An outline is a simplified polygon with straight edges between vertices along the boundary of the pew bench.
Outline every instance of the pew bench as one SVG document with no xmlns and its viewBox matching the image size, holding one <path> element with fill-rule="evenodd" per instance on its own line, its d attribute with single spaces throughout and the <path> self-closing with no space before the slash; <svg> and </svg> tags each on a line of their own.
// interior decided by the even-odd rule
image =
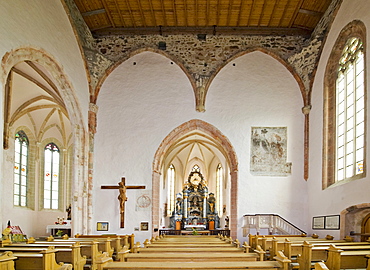
<svg viewBox="0 0 370 270">
<path fill-rule="evenodd" d="M 36 253 L 32 252 L 14 252 L 13 255 L 18 258 L 14 261 L 15 263 L 15 269 L 18 270 L 72 270 L 72 264 L 65 264 L 62 262 L 57 263 L 55 253 L 58 251 L 51 247 L 49 248 Z"/>
<path fill-rule="evenodd" d="M 339 247 L 331 246 L 328 250 L 328 257 L 325 263 L 327 267 L 331 270 L 350 269 L 358 269 L 360 268 L 370 270 L 370 249 L 366 250 L 344 251 Z"/>
<path fill-rule="evenodd" d="M 159 262 L 106 262 L 103 257 L 98 263 L 98 270 L 111 270 L 115 269 L 117 270 L 122 269 L 120 270 L 128 269 L 132 270 L 136 269 L 145 270 L 153 269 L 160 270 L 160 269 L 167 270 L 175 270 L 179 269 L 186 270 L 209 270 L 213 269 L 222 270 L 245 269 L 254 270 L 288 270 L 289 266 L 290 260 L 286 258 L 282 252 L 279 252 L 274 261 L 247 261 L 243 262 L 237 261 L 229 261 L 207 262 L 203 261 L 197 262 L 173 262 L 167 263 L 163 261 Z"/>
<path fill-rule="evenodd" d="M 3 253 L 0 253 L 0 269 L 3 270 L 14 270 L 14 260 L 17 259 L 12 252 L 7 251 Z"/>
<path fill-rule="evenodd" d="M 366 268 L 367 259 L 365 256 L 369 254 L 370 255 L 370 245 L 360 246 L 351 245 L 347 246 L 337 246 L 331 245 L 330 247 L 324 246 L 314 246 L 306 241 L 302 246 L 302 254 L 297 255 L 297 262 L 291 264 L 292 269 L 307 270 L 313 268 L 315 263 L 321 261 L 326 261 L 326 264 L 330 270 L 334 267 L 339 270 L 337 263 L 342 267 L 340 269 L 352 268 L 350 269 L 362 268 Z M 340 254 L 344 254 L 342 258 Z"/>
<path fill-rule="evenodd" d="M 86 257 L 86 264 L 90 266 L 91 270 L 96 270 L 97 266 L 96 267 L 96 262 L 98 258 L 103 256 L 103 254 L 108 254 L 104 252 L 99 251 L 98 248 L 98 242 L 96 241 L 92 241 L 88 242 L 84 242 L 81 244 L 79 244 L 80 248 L 80 252 L 82 257 Z M 32 244 L 18 243 L 11 244 L 14 246 L 29 247 L 46 248 L 52 245 L 55 249 L 64 248 L 70 246 L 70 243 L 64 242 L 63 243 L 59 242 L 38 241 Z"/>
<path fill-rule="evenodd" d="M 257 261 L 259 258 L 258 254 L 254 253 L 229 253 L 225 252 L 221 253 L 209 252 L 204 252 L 202 253 L 126 253 L 121 257 L 120 255 L 120 261 L 125 262 L 164 262 L 162 261 L 171 262 L 216 262 L 225 261 L 229 262 L 234 261 Z"/>
<path fill-rule="evenodd" d="M 56 261 L 61 262 L 68 263 L 72 264 L 73 269 L 78 270 L 83 270 L 86 263 L 86 256 L 81 256 L 81 247 L 79 243 L 74 243 L 76 244 L 66 246 L 58 247 L 52 246 L 57 251 L 55 257 L 56 255 Z M 0 251 L 23 252 L 29 252 L 38 253 L 50 247 L 50 243 L 47 247 L 46 245 L 42 246 L 33 246 L 30 244 L 13 244 L 5 247 L 0 248 Z"/>
</svg>

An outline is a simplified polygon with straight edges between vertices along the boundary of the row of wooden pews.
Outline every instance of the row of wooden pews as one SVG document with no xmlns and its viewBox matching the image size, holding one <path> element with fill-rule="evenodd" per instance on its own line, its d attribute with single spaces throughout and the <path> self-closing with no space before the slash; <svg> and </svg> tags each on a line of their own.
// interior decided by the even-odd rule
<svg viewBox="0 0 370 270">
<path fill-rule="evenodd" d="M 234 241 L 230 238 L 219 236 L 192 235 L 172 236 L 163 236 L 144 241 L 144 247 L 137 247 L 136 252 L 131 252 L 124 250 L 118 253 L 119 261 L 102 263 L 98 266 L 98 270 L 138 269 L 142 270 L 151 269 L 161 269 L 165 270 L 180 269 L 188 270 L 193 269 L 251 269 L 270 270 L 275 269 L 288 270 L 290 261 L 281 252 L 276 256 L 274 261 L 262 261 L 263 257 L 257 252 L 250 252 L 249 247 L 245 242 L 241 247 L 238 241 Z"/>
<path fill-rule="evenodd" d="M 94 235 L 85 236 L 78 235 L 74 238 L 70 238 L 66 235 L 61 239 L 55 239 L 51 236 L 44 241 L 36 240 L 32 238 L 26 242 L 17 243 L 13 243 L 6 241 L 0 242 L 0 257 L 0 270 L 15 270 L 31 269 L 64 270 L 72 269 L 77 270 L 83 270 L 87 267 L 92 270 L 96 270 L 98 266 L 97 262 L 106 261 L 113 261 L 114 256 L 123 249 L 130 249 L 134 240 L 134 235 L 126 236 L 110 236 Z M 115 244 L 111 245 L 112 241 Z"/>
<path fill-rule="evenodd" d="M 270 254 L 270 257 L 266 256 L 266 257 L 271 259 L 279 252 L 283 252 L 284 256 L 285 256 L 292 261 L 290 265 L 291 269 L 308 270 L 318 267 L 323 267 L 323 264 L 316 264 L 321 261 L 329 270 L 350 269 L 363 269 L 370 270 L 370 242 L 354 242 L 350 236 L 342 240 L 335 240 L 330 235 L 320 240 L 316 235 L 312 237 L 302 236 L 274 236 L 252 236 L 250 237 L 252 244 L 256 245 L 268 254 Z"/>
</svg>

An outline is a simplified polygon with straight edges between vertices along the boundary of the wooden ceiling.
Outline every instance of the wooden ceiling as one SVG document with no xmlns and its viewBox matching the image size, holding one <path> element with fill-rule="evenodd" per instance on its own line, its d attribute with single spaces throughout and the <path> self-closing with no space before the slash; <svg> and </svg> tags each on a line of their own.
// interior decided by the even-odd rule
<svg viewBox="0 0 370 270">
<path fill-rule="evenodd" d="M 213 34 L 233 33 L 258 34 L 310 34 L 313 30 L 328 7 L 332 0 L 74 0 L 86 23 L 93 34 L 100 35 L 115 34 L 119 35 L 132 34 L 158 34 L 190 32 L 213 32 Z"/>
</svg>

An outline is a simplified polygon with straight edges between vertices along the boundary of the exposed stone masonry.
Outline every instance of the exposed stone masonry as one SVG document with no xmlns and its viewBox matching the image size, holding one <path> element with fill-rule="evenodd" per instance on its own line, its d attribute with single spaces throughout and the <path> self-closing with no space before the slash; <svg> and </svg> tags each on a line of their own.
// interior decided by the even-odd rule
<svg viewBox="0 0 370 270">
<path fill-rule="evenodd" d="M 161 35 L 109 36 L 99 37 L 94 39 L 89 31 L 73 1 L 65 0 L 71 18 L 75 25 L 76 31 L 81 40 L 91 77 L 90 84 L 92 91 L 92 102 L 96 101 L 98 90 L 102 82 L 113 67 L 127 59 L 137 52 L 147 50 L 160 51 L 159 46 L 160 42 L 164 42 L 166 47 L 161 52 L 170 58 L 169 61 L 182 65 L 192 81 L 197 102 L 197 111 L 204 111 L 204 102 L 210 80 L 226 63 L 236 57 L 253 50 L 261 49 L 273 56 L 285 61 L 291 67 L 291 71 L 296 73 L 303 86 L 302 92 L 305 106 L 310 104 L 309 95 L 313 77 L 322 48 L 326 33 L 329 29 L 342 0 L 333 0 L 327 11 L 320 21 L 310 38 L 299 36 L 286 36 L 220 35 L 207 35 L 205 41 L 197 39 L 197 35 Z"/>
</svg>

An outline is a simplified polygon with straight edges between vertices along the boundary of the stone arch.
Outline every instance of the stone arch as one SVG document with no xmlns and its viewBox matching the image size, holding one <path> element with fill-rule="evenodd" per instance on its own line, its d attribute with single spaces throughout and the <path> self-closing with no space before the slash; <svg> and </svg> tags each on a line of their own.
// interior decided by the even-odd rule
<svg viewBox="0 0 370 270">
<path fill-rule="evenodd" d="M 261 52 L 270 56 L 276 60 L 284 66 L 292 75 L 297 82 L 302 96 L 304 106 L 309 105 L 309 98 L 306 93 L 305 87 L 302 79 L 292 66 L 284 59 L 282 58 L 277 54 L 271 51 L 261 47 L 253 47 L 255 48 L 250 48 L 242 52 L 236 54 L 231 57 L 224 62 L 223 65 L 219 66 L 217 70 L 215 71 L 207 82 L 205 89 L 206 89 L 205 97 L 212 82 L 219 72 L 227 65 L 234 60 L 244 55 L 257 51 Z"/>
<path fill-rule="evenodd" d="M 91 97 L 91 101 L 92 103 L 96 103 L 100 90 L 104 82 L 111 73 L 119 66 L 124 62 L 136 55 L 137 55 L 143 52 L 151 52 L 156 53 L 165 57 L 179 66 L 180 68 L 185 74 L 189 80 L 193 89 L 194 94 L 196 97 L 196 83 L 194 77 L 190 74 L 188 69 L 185 66 L 178 58 L 174 57 L 162 50 L 148 47 L 146 48 L 141 48 L 133 51 L 128 54 L 128 55 L 116 62 L 108 68 L 106 70 L 104 74 L 99 80 L 95 89 L 94 93 Z"/>
<path fill-rule="evenodd" d="M 363 204 L 359 204 L 351 206 L 340 212 L 340 236 L 342 240 L 345 236 L 352 236 L 350 232 L 355 232 L 356 234 L 361 232 L 361 227 L 365 218 L 370 215 L 370 203 L 361 203 Z M 356 241 L 360 241 L 360 237 L 359 235 L 355 235 L 353 236 L 357 239 L 353 239 Z"/>
<path fill-rule="evenodd" d="M 87 152 L 88 138 L 84 123 L 82 114 L 72 83 L 57 60 L 43 49 L 31 47 L 21 47 L 12 50 L 6 53 L 1 60 L 2 73 L 0 75 L 0 81 L 4 90 L 7 86 L 8 80 L 11 69 L 18 63 L 26 61 L 35 62 L 41 65 L 51 74 L 63 100 L 66 106 L 73 130 L 75 150 L 74 157 L 76 159 L 73 178 L 75 189 L 73 211 L 73 217 L 74 221 L 72 230 L 87 234 L 91 229 L 88 216 L 92 216 L 87 212 L 91 211 L 89 197 L 87 188 L 88 184 L 86 183 L 88 179 L 87 174 Z"/>
<path fill-rule="evenodd" d="M 236 153 L 229 140 L 214 126 L 204 121 L 198 119 L 194 119 L 180 125 L 169 133 L 159 146 L 155 154 L 152 166 L 152 223 L 154 228 L 159 225 L 159 207 L 160 183 L 161 167 L 166 153 L 174 142 L 179 138 L 193 130 L 199 130 L 209 135 L 216 141 L 226 154 L 226 159 L 230 167 L 231 190 L 230 197 L 230 223 L 231 237 L 236 238 L 237 236 L 237 208 L 238 174 L 238 163 Z"/>
</svg>

